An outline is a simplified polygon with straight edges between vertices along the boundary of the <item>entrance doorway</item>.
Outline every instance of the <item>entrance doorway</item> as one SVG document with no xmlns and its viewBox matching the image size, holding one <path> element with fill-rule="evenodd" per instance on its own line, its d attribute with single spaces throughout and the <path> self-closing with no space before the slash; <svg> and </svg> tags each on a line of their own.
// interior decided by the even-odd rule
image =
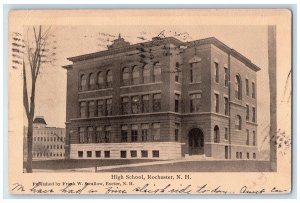
<svg viewBox="0 0 300 203">
<path fill-rule="evenodd" d="M 201 129 L 197 128 L 192 128 L 194 129 L 191 129 L 188 135 L 189 147 L 189 155 L 199 155 L 204 154 L 204 135 Z"/>
</svg>

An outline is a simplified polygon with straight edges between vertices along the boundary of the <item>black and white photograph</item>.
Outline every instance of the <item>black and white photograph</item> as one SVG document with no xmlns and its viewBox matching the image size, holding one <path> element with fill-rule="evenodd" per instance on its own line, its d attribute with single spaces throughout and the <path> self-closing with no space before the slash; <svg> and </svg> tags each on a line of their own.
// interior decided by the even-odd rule
<svg viewBox="0 0 300 203">
<path fill-rule="evenodd" d="M 9 18 L 9 115 L 9 167 L 14 169 L 9 172 L 28 178 L 28 184 L 18 182 L 15 175 L 9 187 L 12 193 L 90 194 L 140 194 L 245 194 L 290 193 L 292 135 L 291 124 L 292 81 L 291 48 L 291 13 L 287 10 L 255 10 L 251 11 L 233 10 L 174 10 L 105 10 L 75 11 L 52 10 L 46 11 L 11 11 Z M 227 188 L 222 185 L 233 176 L 236 182 Z M 82 178 L 83 186 L 71 180 L 73 176 Z M 45 180 L 49 177 L 63 177 L 60 182 Z M 217 178 L 221 178 L 227 176 L 219 187 L 215 183 Z M 197 183 L 200 175 L 206 181 L 214 177 L 210 182 Z M 97 182 L 88 183 L 82 177 L 90 178 Z"/>
</svg>

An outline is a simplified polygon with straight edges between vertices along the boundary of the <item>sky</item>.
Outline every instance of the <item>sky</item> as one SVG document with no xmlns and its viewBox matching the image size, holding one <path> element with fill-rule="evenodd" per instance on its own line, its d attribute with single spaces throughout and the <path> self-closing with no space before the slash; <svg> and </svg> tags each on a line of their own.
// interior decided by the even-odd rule
<svg viewBox="0 0 300 203">
<path fill-rule="evenodd" d="M 268 61 L 267 30 L 266 26 L 175 26 L 132 26 L 62 26 L 52 27 L 52 31 L 56 41 L 56 60 L 55 65 L 44 67 L 41 71 L 37 84 L 36 93 L 36 116 L 44 116 L 48 126 L 59 127 L 65 127 L 66 111 L 66 70 L 61 67 L 72 63 L 66 59 L 69 57 L 105 50 L 108 45 L 120 34 L 124 39 L 132 44 L 148 41 L 153 37 L 164 31 L 165 36 L 174 36 L 175 33 L 184 33 L 179 39 L 186 41 L 196 40 L 209 37 L 215 37 L 230 47 L 238 51 L 262 69 L 257 74 L 257 99 L 258 133 L 258 144 L 259 148 L 264 149 L 268 148 L 267 142 L 262 139 L 268 135 L 269 117 L 269 105 L 270 107 L 269 94 Z M 280 90 L 279 95 L 283 95 L 283 90 Z"/>
</svg>

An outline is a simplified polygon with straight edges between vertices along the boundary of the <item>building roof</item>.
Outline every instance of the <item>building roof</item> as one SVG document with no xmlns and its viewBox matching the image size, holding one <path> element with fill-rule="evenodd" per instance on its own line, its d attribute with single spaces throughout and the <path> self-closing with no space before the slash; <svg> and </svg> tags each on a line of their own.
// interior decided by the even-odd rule
<svg viewBox="0 0 300 203">
<path fill-rule="evenodd" d="M 184 46 L 191 47 L 195 46 L 208 44 L 212 44 L 227 53 L 235 57 L 253 70 L 258 71 L 261 69 L 253 63 L 248 58 L 241 54 L 237 51 L 231 48 L 216 38 L 214 37 L 207 38 L 188 42 L 183 42 L 179 40 L 174 37 L 165 37 L 167 38 L 154 37 L 151 41 L 139 43 L 131 45 L 119 37 L 116 41 L 115 39 L 113 44 L 109 46 L 107 50 L 87 54 L 66 58 L 72 62 L 82 61 L 99 57 L 116 54 L 129 51 L 137 50 L 143 47 L 149 47 L 161 45 L 166 44 L 173 44 L 177 46 Z M 68 69 L 72 67 L 72 65 L 67 65 L 62 68 Z M 115 47 L 114 43 L 118 42 Z"/>
<path fill-rule="evenodd" d="M 45 121 L 44 117 L 40 116 L 38 116 L 34 119 L 33 123 L 38 124 L 43 124 L 47 125 L 47 123 Z"/>
</svg>

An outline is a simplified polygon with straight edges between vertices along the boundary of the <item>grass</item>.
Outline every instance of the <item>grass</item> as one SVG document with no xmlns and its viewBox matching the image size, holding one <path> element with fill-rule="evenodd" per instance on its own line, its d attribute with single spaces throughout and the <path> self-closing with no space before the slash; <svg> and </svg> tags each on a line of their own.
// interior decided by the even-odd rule
<svg viewBox="0 0 300 203">
<path fill-rule="evenodd" d="M 100 159 L 96 160 L 86 159 L 70 159 L 66 160 L 36 160 L 32 162 L 32 168 L 35 169 L 39 169 L 58 170 L 69 169 L 82 168 L 86 168 L 98 166 L 108 166 L 117 165 L 130 164 L 148 162 L 154 161 L 158 161 L 159 160 L 147 159 Z M 23 165 L 25 169 L 26 163 L 27 162 L 23 162 Z"/>
<path fill-rule="evenodd" d="M 270 171 L 270 166 L 268 161 L 253 161 L 241 160 L 227 161 L 223 161 L 217 160 L 219 161 L 194 161 L 180 162 L 169 164 L 164 164 L 148 166 L 130 167 L 104 170 L 100 172 L 263 172 Z"/>
</svg>

